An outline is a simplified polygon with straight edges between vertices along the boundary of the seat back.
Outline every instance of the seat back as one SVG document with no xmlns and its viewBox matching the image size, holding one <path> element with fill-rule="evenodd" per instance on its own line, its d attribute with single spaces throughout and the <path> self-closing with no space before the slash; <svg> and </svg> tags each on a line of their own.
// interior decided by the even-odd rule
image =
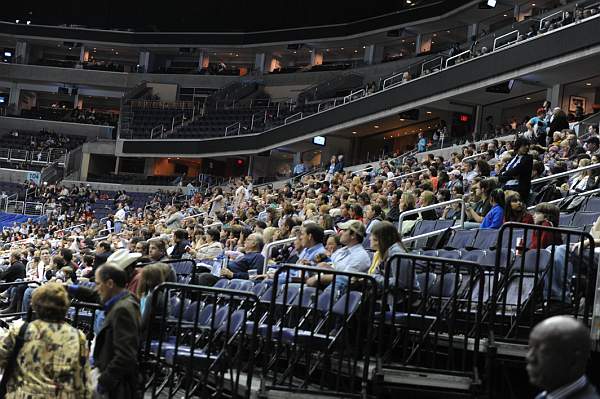
<svg viewBox="0 0 600 399">
<path fill-rule="evenodd" d="M 458 229 L 454 231 L 446 245 L 446 248 L 455 249 L 460 249 L 471 248 L 475 238 L 476 234 L 476 230 L 464 230 Z"/>
<path fill-rule="evenodd" d="M 498 235 L 498 231 L 494 229 L 478 229 L 473 245 L 473 248 L 478 249 L 484 250 L 496 247 L 497 243 Z"/>
</svg>

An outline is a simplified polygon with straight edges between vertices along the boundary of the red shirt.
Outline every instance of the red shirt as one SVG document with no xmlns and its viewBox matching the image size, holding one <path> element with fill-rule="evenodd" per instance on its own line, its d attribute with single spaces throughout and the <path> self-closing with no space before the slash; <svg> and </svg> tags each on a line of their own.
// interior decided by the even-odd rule
<svg viewBox="0 0 600 399">
<path fill-rule="evenodd" d="M 548 231 L 541 231 L 540 248 L 543 249 L 553 245 L 561 245 L 562 241 L 561 234 L 557 233 L 552 233 Z M 539 231 L 534 230 L 532 236 L 532 240 L 530 245 L 530 249 L 538 249 L 538 239 Z M 552 223 L 545 219 L 540 226 L 553 227 Z"/>
</svg>

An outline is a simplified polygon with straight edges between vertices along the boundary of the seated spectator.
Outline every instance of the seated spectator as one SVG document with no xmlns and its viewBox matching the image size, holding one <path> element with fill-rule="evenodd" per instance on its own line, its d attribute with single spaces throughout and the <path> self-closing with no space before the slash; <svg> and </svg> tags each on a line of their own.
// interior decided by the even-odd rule
<svg viewBox="0 0 600 399">
<path fill-rule="evenodd" d="M 390 222 L 383 222 L 374 228 L 370 238 L 370 246 L 375 252 L 368 274 L 373 275 L 379 285 L 383 287 L 386 272 L 386 268 L 389 268 L 390 285 L 405 288 L 410 287 L 412 283 L 413 288 L 418 289 L 418 282 L 414 270 L 411 271 L 410 262 L 408 267 L 405 265 L 399 269 L 400 262 L 398 258 L 392 259 L 395 256 L 406 252 L 402 246 L 400 237 L 396 228 Z"/>
<path fill-rule="evenodd" d="M 533 218 L 535 224 L 539 226 L 550 227 L 558 227 L 559 224 L 560 210 L 557 205 L 546 203 L 541 203 L 536 206 Z M 552 233 L 547 231 L 543 231 L 540 236 L 539 231 L 535 230 L 534 229 L 529 249 L 546 248 L 554 245 L 557 246 L 562 244 L 561 233 Z"/>
<path fill-rule="evenodd" d="M 468 229 L 478 228 L 483 221 L 484 218 L 491 209 L 490 196 L 491 191 L 496 188 L 496 179 L 488 178 L 480 181 L 472 186 L 475 190 L 475 194 L 477 201 L 473 203 L 467 203 L 465 209 L 465 215 L 467 219 L 465 223 L 465 228 Z"/>
<path fill-rule="evenodd" d="M 516 192 L 512 191 L 505 191 L 505 200 L 504 219 L 504 223 L 513 222 L 529 224 L 534 224 L 533 217 L 527 210 L 524 203 L 521 200 L 520 194 Z"/>
<path fill-rule="evenodd" d="M 204 237 L 205 243 L 197 249 L 189 248 L 189 253 L 196 259 L 211 259 L 216 258 L 219 254 L 223 252 L 223 246 L 219 240 L 220 232 L 216 229 L 212 228 L 208 229 Z"/>
<path fill-rule="evenodd" d="M 334 253 L 331 259 L 331 264 L 326 263 L 322 263 L 317 266 L 333 269 L 337 271 L 363 273 L 368 271 L 371 262 L 369 256 L 362 245 L 365 235 L 365 229 L 363 224 L 357 220 L 350 220 L 347 222 L 338 224 L 338 228 L 342 231 L 340 238 L 341 244 L 345 246 Z M 325 286 L 331 283 L 332 279 L 332 274 L 319 274 L 321 275 L 310 277 L 307 281 L 308 286 L 316 286 L 318 285 Z"/>
<path fill-rule="evenodd" d="M 324 232 L 322 228 L 315 223 L 309 222 L 303 225 L 301 229 L 301 237 L 303 250 L 299 255 L 297 262 L 298 263 L 306 265 L 314 265 L 318 262 L 317 259 L 322 259 L 322 256 L 326 255 L 326 250 L 323 244 L 324 238 Z"/>
<path fill-rule="evenodd" d="M 484 218 L 480 226 L 480 228 L 498 229 L 502 226 L 504 217 L 504 208 L 505 202 L 504 192 L 500 189 L 494 189 L 490 194 L 490 202 L 491 208 Z"/>
<path fill-rule="evenodd" d="M 220 278 L 235 279 L 249 279 L 249 270 L 256 270 L 258 276 L 263 274 L 264 258 L 261 253 L 263 245 L 262 235 L 254 233 L 249 235 L 244 241 L 244 246 L 245 254 L 232 261 L 228 262 L 227 267 L 220 268 Z M 219 279 L 219 277 L 209 273 L 202 273 L 198 278 L 198 285 L 213 286 Z"/>
<path fill-rule="evenodd" d="M 182 229 L 178 229 L 173 233 L 173 237 L 175 244 L 171 252 L 171 259 L 181 259 L 183 255 L 187 254 L 191 248 L 190 243 L 188 239 L 188 232 Z"/>
</svg>

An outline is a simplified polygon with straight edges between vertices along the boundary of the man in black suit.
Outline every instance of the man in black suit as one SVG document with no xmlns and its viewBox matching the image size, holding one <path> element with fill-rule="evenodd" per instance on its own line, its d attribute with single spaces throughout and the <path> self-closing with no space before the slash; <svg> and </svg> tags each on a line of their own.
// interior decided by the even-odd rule
<svg viewBox="0 0 600 399">
<path fill-rule="evenodd" d="M 524 203 L 527 203 L 531 186 L 531 178 L 533 166 L 533 158 L 529 154 L 530 140 L 523 138 L 519 138 L 515 141 L 514 146 L 516 153 L 512 160 L 503 167 L 498 176 L 500 183 L 502 183 L 505 190 L 513 190 L 519 192 L 521 198 Z"/>
<path fill-rule="evenodd" d="M 544 390 L 535 399 L 557 398 L 564 399 L 600 399 L 595 387 L 589 383 L 585 375 L 587 361 L 590 354 L 591 342 L 589 330 L 579 321 L 569 316 L 555 316 L 539 323 L 532 331 L 529 338 L 529 349 L 527 355 L 527 371 L 532 384 Z"/>
</svg>

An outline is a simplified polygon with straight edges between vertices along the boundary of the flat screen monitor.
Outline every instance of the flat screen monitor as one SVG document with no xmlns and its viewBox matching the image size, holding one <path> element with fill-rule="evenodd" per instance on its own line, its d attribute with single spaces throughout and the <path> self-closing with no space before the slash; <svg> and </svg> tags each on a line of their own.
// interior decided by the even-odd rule
<svg viewBox="0 0 600 399">
<path fill-rule="evenodd" d="M 326 138 L 322 136 L 317 136 L 313 138 L 313 144 L 321 146 L 325 146 L 326 142 Z"/>
</svg>

